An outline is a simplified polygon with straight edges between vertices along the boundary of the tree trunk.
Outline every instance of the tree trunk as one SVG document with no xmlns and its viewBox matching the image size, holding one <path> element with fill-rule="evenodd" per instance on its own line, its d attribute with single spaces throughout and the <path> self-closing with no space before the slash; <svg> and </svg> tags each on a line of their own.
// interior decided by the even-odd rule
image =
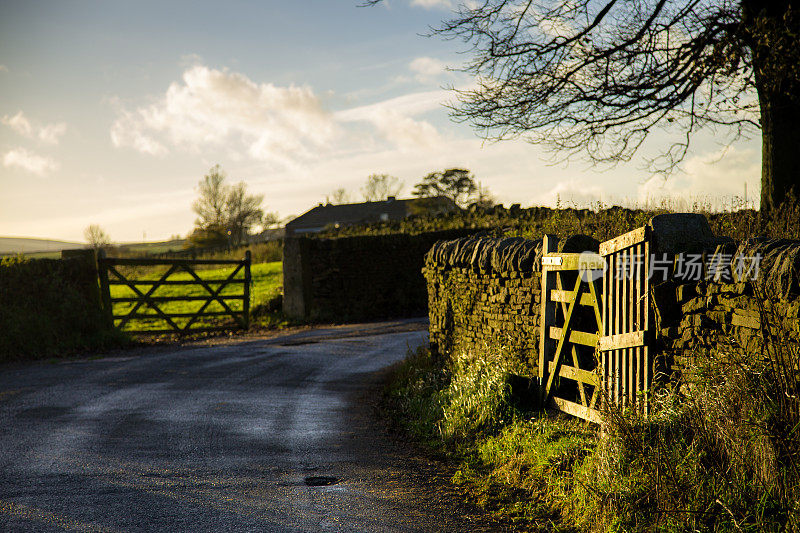
<svg viewBox="0 0 800 533">
<path fill-rule="evenodd" d="M 800 18 L 797 14 L 797 0 L 742 0 L 742 22 L 746 29 L 746 39 L 752 51 L 752 61 L 761 114 L 762 144 L 761 211 L 771 211 L 778 207 L 792 190 L 800 195 L 800 76 L 798 68 L 800 61 L 798 35 L 800 31 Z"/>
<path fill-rule="evenodd" d="M 759 91 L 759 99 L 761 111 L 762 137 L 762 157 L 761 208 L 763 212 L 775 209 L 784 201 L 791 190 L 797 195 L 800 191 L 800 105 L 796 98 L 771 91 Z"/>
</svg>

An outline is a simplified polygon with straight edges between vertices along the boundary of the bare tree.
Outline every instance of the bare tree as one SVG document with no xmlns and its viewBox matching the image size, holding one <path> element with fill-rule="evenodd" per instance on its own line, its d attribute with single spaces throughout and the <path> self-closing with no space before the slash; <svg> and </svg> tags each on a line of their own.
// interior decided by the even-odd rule
<svg viewBox="0 0 800 533">
<path fill-rule="evenodd" d="M 467 169 L 450 168 L 440 172 L 432 172 L 425 176 L 420 182 L 415 185 L 412 195 L 422 198 L 430 198 L 439 196 L 443 196 L 451 199 L 454 203 L 460 207 L 466 206 L 478 189 L 473 176 Z"/>
<path fill-rule="evenodd" d="M 366 202 L 386 200 L 389 196 L 397 196 L 403 188 L 403 182 L 396 177 L 386 174 L 371 174 L 367 179 L 367 181 L 362 189 L 362 194 Z"/>
<path fill-rule="evenodd" d="M 221 227 L 225 225 L 225 214 L 228 190 L 225 184 L 226 176 L 218 164 L 210 169 L 209 173 L 205 175 L 198 188 L 199 196 L 197 200 L 193 203 L 193 209 L 198 216 L 195 222 L 195 226 L 205 228 L 216 226 Z"/>
<path fill-rule="evenodd" d="M 232 245 L 237 246 L 242 243 L 252 227 L 263 222 L 264 213 L 260 206 L 263 201 L 263 195 L 247 195 L 246 183 L 240 182 L 228 188 L 228 192 L 225 206 L 226 226 Z"/>
<path fill-rule="evenodd" d="M 99 250 L 108 247 L 111 243 L 110 238 L 100 225 L 96 224 L 91 224 L 84 229 L 84 237 L 92 249 Z"/>
<path fill-rule="evenodd" d="M 262 218 L 261 224 L 265 229 L 270 228 L 277 225 L 281 223 L 281 220 L 278 212 L 265 212 Z M 293 216 L 289 219 L 294 218 Z"/>
<path fill-rule="evenodd" d="M 229 186 L 225 182 L 226 176 L 219 166 L 215 164 L 199 183 L 199 197 L 193 204 L 193 209 L 198 216 L 195 222 L 196 227 L 189 238 L 190 243 L 201 246 L 227 244 L 236 246 L 242 243 L 252 227 L 262 224 L 264 213 L 261 207 L 263 195 L 248 195 L 246 183 L 242 182 Z"/>
<path fill-rule="evenodd" d="M 550 148 L 565 159 L 578 154 L 598 163 L 629 161 L 658 126 L 675 134 L 657 157 L 648 160 L 650 171 L 668 173 L 685 158 L 694 133 L 702 127 L 712 128 L 717 136 L 729 142 L 760 130 L 762 141 L 762 208 L 771 209 L 784 200 L 791 189 L 800 187 L 800 151 L 795 147 L 800 134 L 800 6 L 796 0 L 571 0 L 485 0 L 462 6 L 433 33 L 443 37 L 459 39 L 471 45 L 472 59 L 462 70 L 477 76 L 477 88 L 459 92 L 452 116 L 471 123 L 488 138 L 503 139 L 518 136 Z"/>
<path fill-rule="evenodd" d="M 344 188 L 338 188 L 331 193 L 329 199 L 332 203 L 337 204 L 345 204 L 350 202 L 350 195 L 348 191 Z"/>
</svg>

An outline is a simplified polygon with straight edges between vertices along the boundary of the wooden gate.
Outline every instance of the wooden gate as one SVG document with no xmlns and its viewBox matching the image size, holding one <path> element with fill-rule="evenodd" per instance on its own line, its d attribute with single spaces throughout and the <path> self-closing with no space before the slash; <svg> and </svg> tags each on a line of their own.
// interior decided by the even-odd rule
<svg viewBox="0 0 800 533">
<path fill-rule="evenodd" d="M 542 285 L 539 375 L 543 405 L 595 422 L 601 422 L 600 410 L 605 400 L 623 408 L 632 408 L 648 414 L 648 394 L 654 383 L 655 370 L 652 351 L 649 347 L 650 307 L 650 233 L 646 226 L 600 244 L 600 254 L 556 253 L 557 240 L 549 235 L 543 238 Z"/>
<path fill-rule="evenodd" d="M 134 259 L 105 257 L 102 251 L 97 261 L 103 305 L 115 327 L 130 332 L 153 334 L 176 333 L 181 334 L 249 327 L 249 308 L 251 277 L 250 266 L 252 261 L 249 250 L 243 260 Z M 222 267 L 214 271 L 214 276 L 201 276 L 198 267 L 214 267 Z M 228 324 L 209 325 L 227 319 Z M 158 267 L 166 267 L 166 272 L 158 273 Z M 231 272 L 219 272 L 226 267 L 231 268 Z M 148 270 L 142 275 L 142 268 Z"/>
<path fill-rule="evenodd" d="M 603 279 L 604 302 L 603 307 L 603 333 L 599 340 L 599 350 L 605 394 L 608 400 L 623 408 L 633 408 L 645 414 L 649 413 L 648 394 L 654 383 L 655 370 L 652 351 L 648 345 L 650 338 L 650 279 L 651 241 L 649 228 L 645 226 L 600 244 L 600 253 L 604 258 L 607 266 Z"/>
<path fill-rule="evenodd" d="M 600 396 L 600 382 L 596 367 L 595 349 L 597 345 L 602 322 L 600 279 L 603 267 L 602 259 L 596 254 L 556 253 L 557 241 L 554 237 L 545 236 L 543 242 L 542 271 L 542 296 L 540 342 L 539 377 L 541 386 L 542 404 L 591 421 L 600 422 L 598 403 Z"/>
</svg>

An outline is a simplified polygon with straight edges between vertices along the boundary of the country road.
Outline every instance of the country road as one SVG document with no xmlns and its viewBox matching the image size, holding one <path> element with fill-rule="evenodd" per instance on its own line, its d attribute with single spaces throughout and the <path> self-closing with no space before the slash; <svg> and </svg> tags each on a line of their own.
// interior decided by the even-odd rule
<svg viewBox="0 0 800 533">
<path fill-rule="evenodd" d="M 246 339 L 218 344 L 136 350 L 102 358 L 0 366 L 0 531 L 361 531 L 488 531 L 496 529 L 475 517 L 469 518 L 448 487 L 448 472 L 392 438 L 377 419 L 373 408 L 382 371 L 427 339 L 424 321 L 408 321 L 313 330 L 265 339 Z"/>
</svg>

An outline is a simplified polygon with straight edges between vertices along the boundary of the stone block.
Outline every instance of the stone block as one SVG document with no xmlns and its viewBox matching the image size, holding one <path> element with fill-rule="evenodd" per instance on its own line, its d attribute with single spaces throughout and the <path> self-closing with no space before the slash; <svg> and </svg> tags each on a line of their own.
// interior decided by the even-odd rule
<svg viewBox="0 0 800 533">
<path fill-rule="evenodd" d="M 679 329 L 675 325 L 671 327 L 661 328 L 660 335 L 665 338 L 674 339 L 679 337 Z"/>
<path fill-rule="evenodd" d="M 729 313 L 723 310 L 710 310 L 706 312 L 706 316 L 711 320 L 719 324 L 724 324 L 728 322 L 729 318 Z"/>
<path fill-rule="evenodd" d="M 706 305 L 706 299 L 698 297 L 687 302 L 681 306 L 681 312 L 685 315 L 697 312 L 705 309 Z"/>
<path fill-rule="evenodd" d="M 685 284 L 679 285 L 676 289 L 676 296 L 678 303 L 684 303 L 690 299 L 698 296 L 697 288 L 697 284 Z"/>
<path fill-rule="evenodd" d="M 738 311 L 733 314 L 731 321 L 734 326 L 741 326 L 754 329 L 759 329 L 761 326 L 759 317 L 757 316 L 741 314 Z"/>
<path fill-rule="evenodd" d="M 686 213 L 674 213 L 657 215 L 651 218 L 648 224 L 651 228 L 656 248 L 659 253 L 668 253 L 673 254 L 691 252 L 698 252 L 721 243 L 720 239 L 714 236 L 706 218 L 702 214 Z"/>
</svg>

